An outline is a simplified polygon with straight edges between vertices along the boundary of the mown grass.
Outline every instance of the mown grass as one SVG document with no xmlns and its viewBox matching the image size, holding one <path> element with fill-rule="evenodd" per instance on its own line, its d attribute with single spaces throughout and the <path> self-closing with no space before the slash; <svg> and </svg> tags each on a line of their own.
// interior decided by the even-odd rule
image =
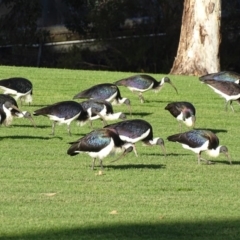
<svg viewBox="0 0 240 240">
<path fill-rule="evenodd" d="M 78 139 L 90 131 L 89 124 L 79 128 L 74 122 L 71 126 L 72 137 L 68 135 L 66 125 L 56 126 L 55 136 L 50 136 L 51 126 L 49 119 L 41 116 L 34 118 L 38 128 L 33 128 L 27 119 L 15 119 L 11 127 L 0 126 L 0 145 L 1 149 L 0 162 L 0 239 L 193 239 L 238 239 L 240 232 L 239 198 L 240 200 L 239 141 L 240 132 L 239 125 L 240 108 L 235 104 L 235 113 L 224 110 L 224 101 L 209 88 L 198 81 L 197 77 L 169 76 L 179 91 L 178 96 L 170 85 L 166 85 L 162 91 L 156 94 L 151 91 L 144 94 L 146 102 L 141 105 L 138 97 L 125 88 L 120 88 L 122 95 L 131 99 L 134 118 L 143 118 L 152 124 L 155 136 L 164 138 L 179 131 L 178 123 L 164 108 L 168 102 L 184 100 L 192 102 L 197 110 L 196 128 L 210 129 L 216 132 L 222 144 L 226 145 L 229 149 L 233 164 L 231 167 L 224 156 L 219 156 L 213 165 L 197 164 L 197 159 L 193 152 L 185 150 L 178 143 L 165 142 L 167 153 L 166 159 L 159 147 L 142 147 L 141 143 L 137 143 L 138 158 L 132 153 L 115 163 L 110 163 L 113 157 L 106 158 L 103 162 L 105 169 L 103 175 L 98 175 L 98 167 L 94 172 L 90 168 L 92 161 L 88 155 L 68 156 L 66 152 L 69 146 L 68 142 Z M 27 68 L 0 66 L 0 78 L 19 76 L 30 78 L 34 87 L 34 97 L 32 106 L 23 105 L 20 109 L 32 112 L 40 107 L 60 101 L 71 99 L 78 92 L 95 84 L 106 82 L 112 82 L 135 73 Z M 115 111 L 123 111 L 130 117 L 126 106 L 114 106 Z M 93 123 L 95 128 L 103 126 L 99 120 Z M 150 74 L 158 79 L 164 75 L 158 74 Z"/>
</svg>

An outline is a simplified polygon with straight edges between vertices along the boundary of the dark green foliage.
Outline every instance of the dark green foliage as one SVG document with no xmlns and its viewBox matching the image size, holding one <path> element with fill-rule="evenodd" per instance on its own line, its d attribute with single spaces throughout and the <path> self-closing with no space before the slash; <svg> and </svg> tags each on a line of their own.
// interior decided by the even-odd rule
<svg viewBox="0 0 240 240">
<path fill-rule="evenodd" d="M 90 1 L 82 0 L 78 1 L 74 0 L 64 0 L 69 10 L 66 16 L 66 20 L 65 25 L 72 31 L 77 32 L 85 35 L 90 33 L 94 35 L 99 38 L 106 38 L 113 37 L 117 35 L 122 35 L 120 30 L 125 27 L 125 21 L 128 20 L 135 22 L 138 17 L 138 21 L 142 21 L 142 24 L 137 24 L 138 28 L 138 34 L 141 34 L 141 30 L 146 33 L 158 31 L 159 26 L 161 26 L 162 15 L 161 6 L 157 1 L 135 1 L 137 0 L 131 1 L 124 0 L 118 1 L 114 1 L 110 0 L 106 1 L 98 1 L 94 0 Z M 131 28 L 136 28 L 136 24 L 132 23 Z M 135 35 L 136 32 L 132 29 L 131 33 L 132 31 Z"/>
<path fill-rule="evenodd" d="M 231 1 L 231 4 L 228 0 L 223 0 L 222 3 L 222 10 L 221 27 L 221 31 L 222 41 L 220 46 L 220 50 L 221 58 L 220 56 L 221 64 L 221 70 L 230 70 L 238 72 L 240 72 L 240 37 L 240 28 L 239 24 L 240 18 L 240 1 L 236 0 Z"/>
<path fill-rule="evenodd" d="M 91 44 L 85 48 L 77 46 L 69 49 L 65 52 L 60 52 L 52 51 L 51 47 L 33 48 L 28 46 L 44 42 L 49 37 L 48 33 L 37 29 L 37 19 L 42 16 L 42 1 L 38 0 L 1 0 L 1 8 L 4 4 L 10 10 L 0 18 L 0 45 L 13 45 L 13 48 L 0 48 L 0 64 L 7 65 L 55 67 L 77 69 L 102 69 L 124 71 L 130 71 L 157 72 L 168 73 L 172 66 L 177 50 L 180 34 L 183 5 L 184 0 L 179 1 L 169 0 L 83 0 L 60 0 L 66 5 L 65 20 L 65 26 L 70 30 L 79 34 L 82 39 L 97 39 L 97 46 L 100 42 L 101 48 L 94 46 L 94 52 Z M 222 0 L 222 9 L 221 34 L 222 39 L 219 51 L 220 57 L 221 70 L 229 70 L 240 72 L 240 36 L 239 20 L 240 12 L 240 0 L 234 0 L 232 1 Z M 135 19 L 142 20 L 142 24 L 134 24 Z M 165 36 L 156 36 L 160 33 L 165 33 Z M 151 34 L 151 38 L 145 36 Z"/>
<path fill-rule="evenodd" d="M 0 40 L 2 43 L 26 45 L 33 43 L 35 43 L 38 38 L 40 33 L 37 29 L 37 20 L 41 15 L 41 6 L 39 0 L 30 0 L 32 1 L 24 0 L 3 0 L 2 3 L 10 10 L 0 18 L 0 28 L 2 34 Z"/>
</svg>

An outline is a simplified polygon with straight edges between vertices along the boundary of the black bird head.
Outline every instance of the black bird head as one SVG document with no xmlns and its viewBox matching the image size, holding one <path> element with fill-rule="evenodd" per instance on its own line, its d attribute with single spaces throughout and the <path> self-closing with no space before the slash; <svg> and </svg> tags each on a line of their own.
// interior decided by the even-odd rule
<svg viewBox="0 0 240 240">
<path fill-rule="evenodd" d="M 23 111 L 25 112 L 21 112 L 23 113 L 23 117 L 29 119 L 31 123 L 32 123 L 35 128 L 36 128 L 36 125 L 32 116 L 30 112 L 26 111 Z"/>
<path fill-rule="evenodd" d="M 175 90 L 178 95 L 178 93 L 177 88 L 175 86 L 168 77 L 164 77 L 164 79 L 163 77 L 160 83 L 160 85 L 163 85 L 165 83 L 169 83 Z"/>
<path fill-rule="evenodd" d="M 166 158 L 166 151 L 164 141 L 162 138 L 158 138 L 156 142 L 156 145 L 159 145 L 162 149 L 164 153 L 164 154 Z"/>
<path fill-rule="evenodd" d="M 36 125 L 30 112 L 26 111 L 22 111 L 18 112 L 15 112 L 15 116 L 17 116 L 19 118 L 25 118 L 29 119 L 33 126 L 36 128 Z"/>
<path fill-rule="evenodd" d="M 10 101 L 6 101 L 4 104 L 5 108 L 9 109 L 11 111 L 13 109 L 14 109 L 19 112 L 21 112 L 20 108 L 19 110 L 17 106 L 13 105 Z"/>
<path fill-rule="evenodd" d="M 133 144 L 129 143 L 125 143 L 122 147 L 124 150 L 122 154 L 116 159 L 110 162 L 114 162 L 124 157 L 129 153 L 133 151 L 134 147 L 133 148 Z"/>
<path fill-rule="evenodd" d="M 223 153 L 227 158 L 230 164 L 232 164 L 228 150 L 229 149 L 225 146 L 220 146 L 219 153 Z"/>
<path fill-rule="evenodd" d="M 166 151 L 164 141 L 162 138 L 158 137 L 155 138 L 151 140 L 147 140 L 146 142 L 144 141 L 148 146 L 150 142 L 150 145 L 159 145 L 162 149 L 165 156 L 166 158 Z"/>
</svg>

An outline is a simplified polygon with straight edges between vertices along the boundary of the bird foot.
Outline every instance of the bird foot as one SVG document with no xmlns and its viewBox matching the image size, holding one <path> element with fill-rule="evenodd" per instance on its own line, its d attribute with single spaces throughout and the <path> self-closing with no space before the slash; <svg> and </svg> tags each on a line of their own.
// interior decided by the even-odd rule
<svg viewBox="0 0 240 240">
<path fill-rule="evenodd" d="M 207 164 L 210 165 L 215 164 L 215 163 L 211 161 L 207 161 Z"/>
</svg>

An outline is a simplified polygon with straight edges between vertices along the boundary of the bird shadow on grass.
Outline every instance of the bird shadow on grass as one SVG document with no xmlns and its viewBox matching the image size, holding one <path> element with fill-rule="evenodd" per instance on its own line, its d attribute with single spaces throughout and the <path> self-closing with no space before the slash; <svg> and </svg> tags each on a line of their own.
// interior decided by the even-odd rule
<svg viewBox="0 0 240 240">
<path fill-rule="evenodd" d="M 78 139 L 85 136 L 87 134 L 79 133 L 71 133 L 71 135 L 78 138 Z M 90 132 L 92 131 L 94 130 L 90 130 Z"/>
<path fill-rule="evenodd" d="M 105 168 L 120 169 L 120 170 L 129 169 L 162 169 L 166 168 L 166 165 L 160 164 L 123 164 L 125 165 L 121 164 L 121 165 L 116 163 L 116 165 L 108 164 L 110 165 L 105 165 Z"/>
<path fill-rule="evenodd" d="M 40 104 L 34 104 L 29 106 L 30 107 L 45 107 L 50 104 L 44 104 L 46 105 Z"/>
<path fill-rule="evenodd" d="M 222 160 L 209 160 L 214 164 L 225 164 L 231 166 L 228 160 L 220 161 Z M 232 165 L 240 165 L 240 161 L 236 161 L 232 160 Z"/>
<path fill-rule="evenodd" d="M 159 100 L 156 99 L 154 100 L 148 100 L 150 101 L 146 100 L 145 99 L 145 103 L 149 103 L 153 102 L 158 103 L 165 103 L 167 104 L 172 101 L 168 100 L 170 101 L 164 100 L 165 101 L 161 100 L 157 99 Z"/>
<path fill-rule="evenodd" d="M 158 153 L 141 153 L 141 156 L 154 156 L 165 157 L 165 155 L 162 153 L 156 154 Z M 187 156 L 190 154 L 183 154 L 171 153 L 167 153 L 166 152 L 166 157 L 173 156 Z"/>
<path fill-rule="evenodd" d="M 12 136 L 8 135 L 9 136 L 5 136 L 1 137 L 3 136 L 0 137 L 0 141 L 4 139 L 22 139 L 20 140 L 25 139 L 37 139 L 48 140 L 56 138 L 55 139 L 63 140 L 63 138 L 62 137 L 48 136 L 50 137 L 35 136 L 31 136 L 21 135 L 15 136 L 17 135 Z"/>
<path fill-rule="evenodd" d="M 203 128 L 194 128 L 194 130 L 204 130 L 211 131 L 216 134 L 217 133 L 222 133 L 220 132 L 224 133 L 227 133 L 228 131 L 224 129 L 217 129 Z"/>
<path fill-rule="evenodd" d="M 135 112 L 130 115 L 128 115 L 128 117 L 130 120 L 132 115 L 132 117 L 139 116 L 143 117 L 148 116 L 154 114 L 151 112 Z"/>
<path fill-rule="evenodd" d="M 239 231 L 240 219 L 229 218 L 225 219 L 217 218 L 216 219 L 207 218 L 203 220 L 196 218 L 192 221 L 180 220 L 175 220 L 170 218 L 168 213 L 163 213 L 159 211 L 154 212 L 152 222 L 148 221 L 144 222 L 144 219 L 138 219 L 133 223 L 126 220 L 100 223 L 91 225 L 87 222 L 86 224 L 79 223 L 78 225 L 62 227 L 59 223 L 59 227 L 52 228 L 44 226 L 39 231 L 27 230 L 20 232 L 13 232 L 9 234 L 0 236 L 0 240 L 41 240 L 46 239 L 50 240 L 89 239 L 109 240 L 116 239 L 123 239 L 128 240 L 132 239 L 137 240 L 142 240 L 146 239 L 153 240 L 157 239 L 162 240 L 168 239 L 175 240 L 181 240 L 190 239 L 194 240 L 205 239 L 211 240 L 222 239 L 230 239 L 235 240 L 239 239 Z M 123 210 L 120 207 L 116 215 L 112 216 L 110 211 L 113 208 L 109 207 L 109 212 L 104 213 L 108 214 L 110 219 L 126 214 L 127 209 Z"/>
<path fill-rule="evenodd" d="M 171 153 L 167 153 L 166 155 L 167 157 L 174 156 L 172 157 L 184 156 L 188 156 L 191 154 L 185 154 Z"/>
<path fill-rule="evenodd" d="M 33 125 L 29 124 L 30 125 L 22 124 L 24 125 L 20 124 L 22 125 L 18 124 L 15 124 L 12 126 L 17 127 L 22 127 L 26 128 L 24 127 L 28 128 L 31 127 L 32 129 Z M 43 128 L 41 129 L 47 128 L 51 128 L 51 125 L 36 125 L 36 128 Z"/>
</svg>

